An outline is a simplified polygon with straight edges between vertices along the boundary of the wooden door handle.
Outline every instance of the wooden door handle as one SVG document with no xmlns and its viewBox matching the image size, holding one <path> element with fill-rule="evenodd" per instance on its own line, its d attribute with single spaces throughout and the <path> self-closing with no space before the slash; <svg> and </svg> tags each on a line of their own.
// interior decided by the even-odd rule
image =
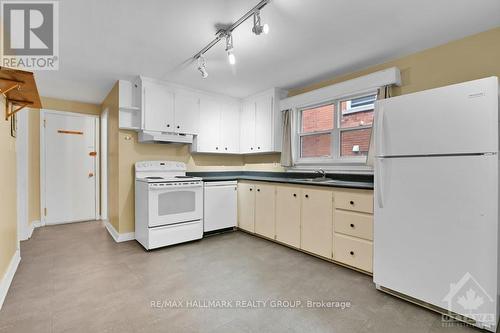
<svg viewBox="0 0 500 333">
<path fill-rule="evenodd" d="M 88 173 L 89 178 L 93 177 L 94 175 L 94 173 L 90 172 L 89 171 L 89 175 Z"/>
<path fill-rule="evenodd" d="M 89 155 L 90 156 L 94 157 L 97 156 L 97 152 L 93 151 L 94 152 L 90 152 Z"/>
</svg>

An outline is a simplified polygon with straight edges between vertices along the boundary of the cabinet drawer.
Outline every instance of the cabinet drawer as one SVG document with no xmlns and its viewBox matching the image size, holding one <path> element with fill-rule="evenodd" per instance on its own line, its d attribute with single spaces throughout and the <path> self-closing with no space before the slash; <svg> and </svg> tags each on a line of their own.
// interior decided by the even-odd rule
<svg viewBox="0 0 500 333">
<path fill-rule="evenodd" d="M 348 211 L 338 210 L 336 208 L 334 219 L 334 230 L 335 232 L 344 234 L 369 240 L 373 240 L 373 215 L 367 214 Z"/>
<path fill-rule="evenodd" d="M 337 234 L 334 234 L 334 259 L 339 262 L 349 265 L 368 272 L 373 272 L 373 243 L 370 241 Z"/>
<path fill-rule="evenodd" d="M 336 208 L 353 211 L 369 213 L 373 213 L 373 191 L 347 190 L 343 190 L 335 193 L 335 204 Z"/>
</svg>

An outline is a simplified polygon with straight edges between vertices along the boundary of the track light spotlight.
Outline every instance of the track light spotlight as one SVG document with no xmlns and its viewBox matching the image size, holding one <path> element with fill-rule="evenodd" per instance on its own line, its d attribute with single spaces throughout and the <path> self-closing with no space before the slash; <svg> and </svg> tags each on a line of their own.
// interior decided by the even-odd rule
<svg viewBox="0 0 500 333">
<path fill-rule="evenodd" d="M 233 38 L 231 33 L 227 31 L 226 36 L 226 51 L 228 55 L 228 60 L 231 65 L 234 65 L 236 61 L 235 56 L 233 52 Z"/>
<path fill-rule="evenodd" d="M 254 25 L 252 29 L 253 33 L 257 35 L 260 35 L 261 33 L 268 34 L 269 32 L 269 25 L 267 24 L 262 25 L 261 23 L 260 10 L 256 10 L 254 13 L 253 17 Z"/>
<path fill-rule="evenodd" d="M 206 59 L 202 56 L 204 55 L 200 55 L 197 59 L 198 63 L 198 69 L 200 72 L 203 79 L 204 77 L 204 79 L 208 77 L 208 73 L 206 69 Z"/>
</svg>

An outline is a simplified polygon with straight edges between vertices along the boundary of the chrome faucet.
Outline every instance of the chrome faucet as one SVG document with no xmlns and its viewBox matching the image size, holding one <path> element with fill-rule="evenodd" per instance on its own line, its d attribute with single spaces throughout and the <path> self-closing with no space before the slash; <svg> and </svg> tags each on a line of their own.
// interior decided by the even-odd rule
<svg viewBox="0 0 500 333">
<path fill-rule="evenodd" d="M 321 176 L 321 178 L 325 179 L 326 177 L 326 172 L 322 169 L 318 169 L 313 172 L 320 174 Z"/>
</svg>

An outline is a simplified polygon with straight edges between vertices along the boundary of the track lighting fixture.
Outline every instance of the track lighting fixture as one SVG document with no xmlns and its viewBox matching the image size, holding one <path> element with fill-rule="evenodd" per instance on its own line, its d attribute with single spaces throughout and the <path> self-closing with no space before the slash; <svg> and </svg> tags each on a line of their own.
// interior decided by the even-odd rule
<svg viewBox="0 0 500 333">
<path fill-rule="evenodd" d="M 256 10 L 254 13 L 253 18 L 254 25 L 252 29 L 253 33 L 257 35 L 260 35 L 261 33 L 268 34 L 269 30 L 269 25 L 267 24 L 262 25 L 261 23 L 260 10 Z"/>
<path fill-rule="evenodd" d="M 260 10 L 270 3 L 272 0 L 260 0 L 258 4 L 256 5 L 231 25 L 220 28 L 219 26 L 214 39 L 193 56 L 193 59 L 197 61 L 198 67 L 197 67 L 203 78 L 209 77 L 206 68 L 206 61 L 203 55 L 220 41 L 224 38 L 226 38 L 226 51 L 228 56 L 228 60 L 231 65 L 233 65 L 237 62 L 233 50 L 233 43 L 232 32 L 244 22 L 248 19 L 253 16 L 254 25 L 252 30 L 256 35 L 260 35 L 262 33 L 267 34 L 269 31 L 269 27 L 267 24 L 261 25 Z"/>
<path fill-rule="evenodd" d="M 203 55 L 199 55 L 197 59 L 198 63 L 198 69 L 200 72 L 203 79 L 204 77 L 204 79 L 208 77 L 208 73 L 206 69 L 206 60 Z"/>
<path fill-rule="evenodd" d="M 227 31 L 226 36 L 226 51 L 228 55 L 228 60 L 231 65 L 234 65 L 236 61 L 235 56 L 233 52 L 233 38 L 231 33 Z"/>
</svg>

